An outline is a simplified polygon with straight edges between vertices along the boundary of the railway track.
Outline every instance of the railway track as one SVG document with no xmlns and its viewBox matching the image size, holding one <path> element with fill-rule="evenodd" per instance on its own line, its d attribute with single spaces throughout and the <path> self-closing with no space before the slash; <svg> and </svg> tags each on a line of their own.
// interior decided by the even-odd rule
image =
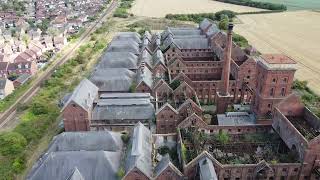
<svg viewBox="0 0 320 180">
<path fill-rule="evenodd" d="M 65 54 L 59 59 L 55 60 L 46 70 L 45 72 L 35 79 L 32 86 L 22 95 L 16 100 L 16 102 L 0 115 L 0 129 L 1 129 L 9 122 L 15 117 L 17 107 L 21 104 L 24 104 L 26 99 L 31 99 L 32 96 L 36 94 L 35 92 L 39 89 L 41 84 L 52 75 L 57 68 L 67 62 L 70 58 L 76 51 L 76 49 L 80 47 L 90 35 L 91 33 L 95 31 L 108 15 L 117 7 L 118 3 L 116 0 L 113 0 L 110 5 L 107 9 L 94 24 L 89 27 L 82 35 L 74 46 Z"/>
</svg>

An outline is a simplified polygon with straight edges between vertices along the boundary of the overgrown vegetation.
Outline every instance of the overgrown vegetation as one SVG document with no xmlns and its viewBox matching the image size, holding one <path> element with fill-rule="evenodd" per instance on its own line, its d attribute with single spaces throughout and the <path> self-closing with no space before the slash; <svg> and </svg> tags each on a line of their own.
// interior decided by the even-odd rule
<svg viewBox="0 0 320 180">
<path fill-rule="evenodd" d="M 244 6 L 254 7 L 256 8 L 272 10 L 279 10 L 286 11 L 287 9 L 286 5 L 273 3 L 267 2 L 263 2 L 248 0 L 215 0 L 217 1 L 227 3 L 239 5 Z"/>
<path fill-rule="evenodd" d="M 125 171 L 123 167 L 122 168 L 121 166 L 117 172 L 117 178 L 120 180 L 124 177 L 125 173 Z"/>
<path fill-rule="evenodd" d="M 113 16 L 116 17 L 124 18 L 128 18 L 129 16 L 133 16 L 133 14 L 129 14 L 128 11 L 132 6 L 132 3 L 135 1 L 133 0 L 121 0 L 120 2 L 120 6 L 116 9 Z"/>
<path fill-rule="evenodd" d="M 196 23 L 200 23 L 202 20 L 206 18 L 215 21 L 220 21 L 223 14 L 224 15 L 228 16 L 228 18 L 233 19 L 236 15 L 236 13 L 232 11 L 228 10 L 224 10 L 214 13 L 207 13 L 189 14 L 168 14 L 164 17 L 167 19 L 183 21 L 191 21 Z"/>
<path fill-rule="evenodd" d="M 304 81 L 294 80 L 293 86 L 292 88 L 299 93 L 301 97 L 304 104 L 314 113 L 319 117 L 320 117 L 320 96 L 319 96 L 312 91 L 307 85 L 308 84 L 307 81 Z"/>
<path fill-rule="evenodd" d="M 0 101 L 0 112 L 3 112 L 8 109 L 11 105 L 15 103 L 18 98 L 28 89 L 29 89 L 33 80 L 33 78 L 32 77 L 29 81 L 22 85 L 18 87 L 10 94 Z"/>
<path fill-rule="evenodd" d="M 168 85 L 174 90 L 178 87 L 180 86 L 181 82 L 179 80 L 175 80 Z"/>
<path fill-rule="evenodd" d="M 122 133 L 121 138 L 124 144 L 128 144 L 130 139 L 130 136 L 127 134 L 123 134 Z"/>
<path fill-rule="evenodd" d="M 177 149 L 175 148 L 171 148 L 171 149 L 167 146 L 162 146 L 158 149 L 158 153 L 162 155 L 170 154 L 169 155 L 171 160 L 173 164 L 177 167 L 179 167 L 179 165 L 180 167 L 178 158 Z"/>
</svg>

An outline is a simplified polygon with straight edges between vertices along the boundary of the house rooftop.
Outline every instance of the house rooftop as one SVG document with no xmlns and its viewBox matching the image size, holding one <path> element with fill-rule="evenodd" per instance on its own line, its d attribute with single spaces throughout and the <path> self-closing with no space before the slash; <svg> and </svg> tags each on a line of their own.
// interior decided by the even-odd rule
<svg viewBox="0 0 320 180">
<path fill-rule="evenodd" d="M 256 122 L 255 118 L 253 114 L 250 114 L 246 112 L 227 112 L 224 114 L 219 114 L 217 115 L 218 123 L 221 126 L 239 126 L 248 125 L 252 125 L 256 124 Z"/>
<path fill-rule="evenodd" d="M 296 62 L 292 59 L 285 55 L 281 54 L 264 54 L 260 56 L 268 63 L 271 64 L 296 64 Z"/>
</svg>

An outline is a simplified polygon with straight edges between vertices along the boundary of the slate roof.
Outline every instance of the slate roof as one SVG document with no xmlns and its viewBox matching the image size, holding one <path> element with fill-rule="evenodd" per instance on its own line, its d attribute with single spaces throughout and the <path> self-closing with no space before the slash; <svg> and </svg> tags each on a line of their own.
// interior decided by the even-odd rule
<svg viewBox="0 0 320 180">
<path fill-rule="evenodd" d="M 74 90 L 71 96 L 68 101 L 62 109 L 62 112 L 66 106 L 72 101 L 77 104 L 84 109 L 88 111 L 92 106 L 93 104 L 94 99 L 97 97 L 98 93 L 98 87 L 96 86 L 91 82 L 87 79 L 83 79 L 80 83 Z"/>
<path fill-rule="evenodd" d="M 148 64 L 148 66 L 152 68 L 153 66 L 153 58 L 152 56 L 147 49 L 145 49 L 142 51 L 141 60 L 147 64 Z"/>
<path fill-rule="evenodd" d="M 201 30 L 205 30 L 206 29 L 210 26 L 212 25 L 212 24 L 211 20 L 210 20 L 206 18 L 204 19 L 200 22 L 199 27 Z"/>
<path fill-rule="evenodd" d="M 0 88 L 2 91 L 5 87 L 7 82 L 7 79 L 4 78 L 0 78 Z"/>
<path fill-rule="evenodd" d="M 127 119 L 136 120 L 145 120 L 149 119 L 149 120 L 153 119 L 155 111 L 153 105 L 150 101 L 150 96 L 146 98 L 144 97 L 129 98 L 131 97 L 126 98 L 100 99 L 97 104 L 92 113 L 92 123 L 96 120 L 129 120 Z"/>
<path fill-rule="evenodd" d="M 84 178 L 76 166 L 75 168 L 71 175 L 69 175 L 71 176 L 66 179 L 68 180 L 84 180 Z"/>
<path fill-rule="evenodd" d="M 146 67 L 141 67 L 139 71 L 138 70 L 137 81 L 137 85 L 138 85 L 143 82 L 148 86 L 149 86 L 150 89 L 152 89 L 153 85 L 153 78 L 152 74 L 153 75 L 151 71 Z"/>
<path fill-rule="evenodd" d="M 237 126 L 254 125 L 256 124 L 256 120 L 253 114 L 250 114 L 246 112 L 227 112 L 224 114 L 219 114 L 217 115 L 218 123 L 219 125 L 224 126 Z"/>
<path fill-rule="evenodd" d="M 66 151 L 112 151 L 116 152 L 117 151 L 121 151 L 123 145 L 122 142 L 121 138 L 121 134 L 109 131 L 90 131 L 88 132 L 65 132 L 55 136 L 48 148 L 47 152 Z"/>
<path fill-rule="evenodd" d="M 151 155 L 152 151 L 152 135 L 151 131 L 142 124 L 139 122 L 140 123 L 136 124 L 133 130 L 133 134 L 131 140 L 131 145 L 132 143 L 131 149 L 128 149 L 127 157 L 126 159 L 125 170 L 126 174 L 136 167 L 138 169 L 148 177 L 152 177 L 153 172 L 152 169 L 152 159 Z"/>
<path fill-rule="evenodd" d="M 55 137 L 49 147 L 47 152 L 42 156 L 38 160 L 33 167 L 26 180 L 85 180 L 89 179 L 92 180 L 104 180 L 106 176 L 111 180 L 116 180 L 117 176 L 116 174 L 120 166 L 120 162 L 122 150 L 122 145 L 121 134 L 107 131 L 102 131 L 96 132 L 65 132 Z"/>
<path fill-rule="evenodd" d="M 135 54 L 128 52 L 107 52 L 102 56 L 101 60 L 97 66 L 97 69 L 114 68 L 120 68 L 135 69 L 139 68 L 137 66 L 138 62 L 138 58 Z"/>
<path fill-rule="evenodd" d="M 220 31 L 216 24 L 214 23 L 213 22 L 212 26 L 210 26 L 206 32 L 206 35 L 209 37 L 211 37 L 215 35 L 219 32 L 220 32 Z"/>
<path fill-rule="evenodd" d="M 90 78 L 90 82 L 91 80 L 98 88 L 99 86 L 99 91 L 119 92 L 124 91 L 129 91 L 131 85 L 135 77 L 135 73 L 127 69 L 123 68 L 107 68 L 105 69 L 96 69 L 92 74 Z"/>
<path fill-rule="evenodd" d="M 100 99 L 126 99 L 143 98 L 152 98 L 150 94 L 151 93 L 104 93 L 100 95 Z"/>
<path fill-rule="evenodd" d="M 218 180 L 214 167 L 212 161 L 207 157 L 205 157 L 199 161 L 200 173 L 200 180 Z"/>
<path fill-rule="evenodd" d="M 181 172 L 171 163 L 169 154 L 167 154 L 163 156 L 161 160 L 156 166 L 154 169 L 155 178 L 156 177 L 157 177 L 168 167 L 169 167 L 175 171 L 178 175 L 183 176 Z"/>
<path fill-rule="evenodd" d="M 77 167 L 78 171 L 80 172 L 84 179 L 97 180 L 105 180 L 105 177 L 108 177 L 108 180 L 116 180 L 117 176 L 116 174 L 120 165 L 121 152 L 95 151 L 61 151 L 59 152 L 53 152 L 49 153 L 37 168 L 29 175 L 28 180 L 63 180 L 67 179 L 70 175 L 70 173 L 74 172 L 74 168 Z"/>
<path fill-rule="evenodd" d="M 164 57 L 162 51 L 159 49 L 154 53 L 153 58 L 153 64 L 156 65 L 159 63 L 163 63 L 161 64 L 165 65 Z"/>
<path fill-rule="evenodd" d="M 31 75 L 29 74 L 21 74 L 15 81 L 15 82 L 19 82 L 19 83 L 23 84 L 31 78 Z"/>
<path fill-rule="evenodd" d="M 138 43 L 141 43 L 141 37 L 139 33 L 133 32 L 121 32 L 119 33 L 113 38 L 118 39 L 130 39 Z"/>
<path fill-rule="evenodd" d="M 135 54 L 140 54 L 139 47 L 136 43 L 132 43 L 128 41 L 112 41 L 109 46 L 107 50 L 109 52 L 129 52 Z"/>
<path fill-rule="evenodd" d="M 174 43 L 180 48 L 178 49 L 209 49 L 209 44 L 208 39 L 204 38 L 191 38 L 189 39 L 174 39 Z"/>
</svg>

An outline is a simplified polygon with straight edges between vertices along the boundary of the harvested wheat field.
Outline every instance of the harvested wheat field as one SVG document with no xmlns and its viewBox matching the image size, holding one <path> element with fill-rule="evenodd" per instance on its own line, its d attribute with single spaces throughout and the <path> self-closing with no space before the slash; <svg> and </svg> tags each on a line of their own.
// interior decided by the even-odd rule
<svg viewBox="0 0 320 180">
<path fill-rule="evenodd" d="M 298 70 L 295 76 L 300 80 L 307 80 L 311 89 L 318 94 L 320 94 L 320 22 L 320 12 L 304 11 L 296 11 L 294 12 L 289 12 L 269 14 L 244 15 L 238 16 L 242 24 L 237 24 L 235 27 L 235 31 L 248 39 L 250 44 L 257 48 L 262 53 L 282 53 L 294 59 L 298 62 Z"/>
<path fill-rule="evenodd" d="M 167 14 L 177 14 L 200 13 L 213 13 L 222 10 L 231 10 L 235 12 L 248 12 L 261 11 L 261 9 L 235 5 L 219 2 L 211 0 L 135 0 L 135 3 L 130 12 L 137 16 L 158 17 L 163 17 Z"/>
</svg>

